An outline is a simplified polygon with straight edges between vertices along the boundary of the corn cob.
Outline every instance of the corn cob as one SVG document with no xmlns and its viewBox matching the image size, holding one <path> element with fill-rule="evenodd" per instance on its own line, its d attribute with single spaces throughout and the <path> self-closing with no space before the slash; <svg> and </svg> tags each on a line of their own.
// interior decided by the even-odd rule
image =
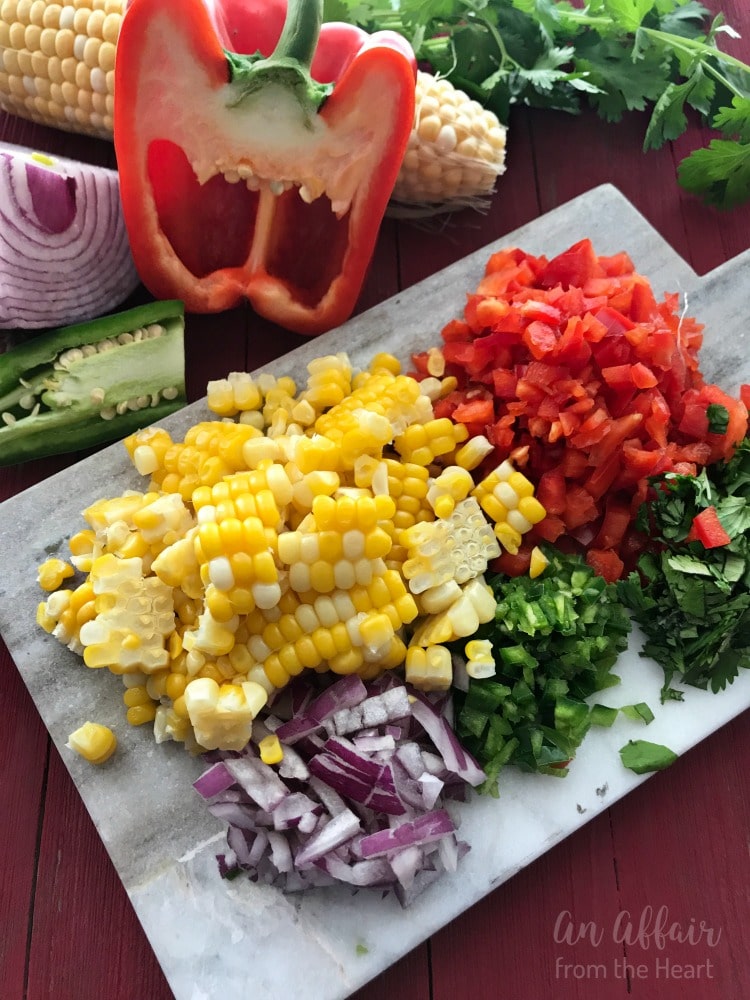
<svg viewBox="0 0 750 1000">
<path fill-rule="evenodd" d="M 113 123 L 115 53 L 126 0 L 3 0 L 0 9 L 0 108 L 41 124 L 111 140 Z M 410 142 L 393 195 L 395 203 L 434 210 L 474 204 L 491 194 L 498 176 L 504 171 L 506 131 L 494 114 L 444 80 L 419 70 L 416 83 L 416 113 Z"/>
<path fill-rule="evenodd" d="M 413 129 L 393 194 L 394 201 L 406 205 L 421 205 L 434 209 L 474 206 L 492 193 L 497 179 L 505 170 L 506 130 L 494 114 L 456 88 L 447 79 L 439 79 L 423 71 L 417 73 L 415 117 Z"/>
<path fill-rule="evenodd" d="M 44 0 L 3 0 L 0 10 L 0 106 L 7 111 L 46 125 L 103 138 L 112 138 L 112 121 L 115 53 L 123 12 L 123 0 L 87 0 L 86 6 L 78 0 L 61 0 L 55 3 Z"/>
</svg>

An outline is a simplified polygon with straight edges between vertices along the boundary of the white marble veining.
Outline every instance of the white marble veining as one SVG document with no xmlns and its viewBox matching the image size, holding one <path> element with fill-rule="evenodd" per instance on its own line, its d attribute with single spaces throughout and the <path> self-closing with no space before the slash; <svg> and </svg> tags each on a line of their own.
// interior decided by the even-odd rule
<svg viewBox="0 0 750 1000">
<path fill-rule="evenodd" d="M 630 738 L 641 736 L 683 752 L 750 706 L 750 671 L 720 696 L 690 689 L 684 703 L 659 706 L 660 669 L 637 655 L 637 635 L 617 667 L 624 683 L 602 694 L 600 700 L 614 706 L 645 699 L 657 714 L 649 728 L 626 720 L 590 734 L 564 782 L 507 770 L 501 781 L 501 799 L 477 798 L 452 808 L 460 819 L 462 837 L 472 845 L 455 875 L 443 877 L 404 912 L 393 897 L 336 889 L 314 890 L 299 898 L 240 879 L 227 884 L 218 877 L 214 856 L 222 842 L 221 825 L 211 818 L 189 786 L 202 766 L 174 744 L 155 746 L 148 733 L 124 724 L 120 683 L 106 671 L 92 671 L 33 624 L 40 595 L 35 582 L 36 567 L 48 554 L 66 554 L 65 539 L 80 526 L 80 511 L 97 497 L 143 486 L 120 445 L 115 445 L 0 505 L 0 547 L 6 559 L 0 582 L 0 630 L 41 714 L 70 771 L 127 890 L 177 1000 L 239 1000 L 251 994 L 257 1000 L 303 995 L 325 1000 L 343 998 L 643 780 L 621 767 L 617 750 Z M 600 254 L 627 250 L 657 292 L 678 291 L 687 296 L 688 311 L 707 325 L 702 364 L 705 375 L 731 391 L 750 378 L 744 301 L 738 292 L 750 264 L 749 252 L 700 279 L 614 188 L 605 185 L 561 207 L 278 361 L 276 371 L 300 376 L 309 358 L 346 349 L 355 363 L 366 363 L 375 351 L 388 349 L 402 357 L 437 342 L 441 325 L 460 312 L 464 294 L 477 282 L 491 249 L 511 245 L 550 255 L 589 235 Z M 121 750 L 105 767 L 95 770 L 65 748 L 68 734 L 89 717 L 116 728 Z M 208 413 L 198 402 L 164 422 L 176 434 Z"/>
</svg>

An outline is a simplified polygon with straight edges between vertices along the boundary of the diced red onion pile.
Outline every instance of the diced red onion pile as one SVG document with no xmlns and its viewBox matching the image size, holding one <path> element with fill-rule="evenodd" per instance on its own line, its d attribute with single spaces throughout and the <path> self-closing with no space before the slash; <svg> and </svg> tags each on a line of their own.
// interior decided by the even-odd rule
<svg viewBox="0 0 750 1000">
<path fill-rule="evenodd" d="M 217 859 L 224 877 L 247 871 L 253 879 L 291 891 L 336 883 L 393 890 L 405 906 L 444 871 L 453 871 L 468 846 L 457 838 L 457 826 L 442 802 L 463 797 L 467 785 L 476 786 L 486 779 L 483 771 L 457 740 L 449 723 L 450 699 L 444 695 L 434 701 L 390 673 L 366 685 L 357 675 L 343 677 L 321 691 L 308 682 L 296 682 L 271 709 L 274 713 L 255 723 L 253 740 L 242 752 L 214 751 L 206 755 L 211 765 L 193 785 L 207 801 L 210 812 L 228 824 L 227 851 Z M 260 758 L 255 742 L 274 731 L 283 745 L 284 758 L 277 766 L 266 765 Z"/>
</svg>

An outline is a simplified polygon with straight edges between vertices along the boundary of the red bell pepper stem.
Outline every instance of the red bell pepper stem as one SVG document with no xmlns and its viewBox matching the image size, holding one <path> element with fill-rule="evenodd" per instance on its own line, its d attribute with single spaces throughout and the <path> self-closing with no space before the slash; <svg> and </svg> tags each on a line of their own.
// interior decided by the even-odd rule
<svg viewBox="0 0 750 1000">
<path fill-rule="evenodd" d="M 319 84 L 311 78 L 310 68 L 319 38 L 323 14 L 323 0 L 289 0 L 284 27 L 274 50 L 270 56 L 263 58 L 259 54 L 245 55 L 225 50 L 230 69 L 230 83 L 237 96 L 229 103 L 233 108 L 271 84 L 290 89 L 299 101 L 306 127 L 310 128 L 314 116 L 333 89 L 333 84 Z"/>
</svg>

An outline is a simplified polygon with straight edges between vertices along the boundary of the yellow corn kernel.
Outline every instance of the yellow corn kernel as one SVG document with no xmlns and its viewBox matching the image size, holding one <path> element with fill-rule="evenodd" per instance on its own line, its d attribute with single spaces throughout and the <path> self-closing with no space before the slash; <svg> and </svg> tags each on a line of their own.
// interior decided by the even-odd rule
<svg viewBox="0 0 750 1000">
<path fill-rule="evenodd" d="M 294 446 L 294 463 L 303 475 L 317 470 L 322 471 L 335 472 L 342 468 L 340 443 L 320 433 L 316 433 L 310 437 L 300 436 Z"/>
<path fill-rule="evenodd" d="M 128 708 L 126 715 L 128 723 L 133 726 L 138 726 L 153 722 L 156 716 L 156 711 L 157 707 L 156 703 L 150 701 L 146 704 L 139 704 Z"/>
<path fill-rule="evenodd" d="M 284 755 L 283 748 L 277 735 L 275 734 L 270 734 L 259 741 L 258 746 L 261 760 L 268 765 L 278 764 L 282 759 Z"/>
<path fill-rule="evenodd" d="M 353 647 L 345 651 L 338 653 L 330 659 L 329 666 L 332 672 L 343 675 L 358 672 L 364 664 L 364 658 L 361 652 Z"/>
<path fill-rule="evenodd" d="M 508 478 L 508 484 L 512 487 L 519 499 L 532 497 L 534 493 L 534 486 L 525 475 L 518 471 L 513 471 Z"/>
<path fill-rule="evenodd" d="M 310 633 L 310 638 L 314 644 L 320 661 L 326 661 L 336 655 L 337 650 L 332 636 L 330 630 L 319 626 Z"/>
<path fill-rule="evenodd" d="M 360 676 L 366 676 L 366 668 L 373 664 L 377 669 L 373 676 L 376 676 L 383 671 L 399 667 L 404 664 L 406 655 L 406 647 L 403 641 L 399 636 L 394 634 L 391 639 L 386 650 L 380 652 L 377 658 L 371 664 L 365 663 L 360 670 Z"/>
<path fill-rule="evenodd" d="M 493 493 L 482 495 L 479 501 L 480 506 L 491 520 L 497 523 L 503 522 L 507 519 L 508 513 L 507 509 Z"/>
<path fill-rule="evenodd" d="M 189 716 L 184 694 L 175 699 L 174 699 L 172 708 L 178 717 L 187 720 Z"/>
<path fill-rule="evenodd" d="M 240 412 L 256 410 L 262 406 L 262 397 L 260 389 L 252 376 L 244 372 L 230 372 L 226 379 L 211 381 L 207 382 L 207 404 L 210 410 L 220 416 L 233 416 Z"/>
<path fill-rule="evenodd" d="M 37 581 L 42 589 L 51 592 L 60 588 L 64 580 L 74 575 L 74 568 L 69 564 L 58 558 L 50 558 L 40 565 L 38 569 Z"/>
<path fill-rule="evenodd" d="M 454 424 L 448 417 L 431 419 L 422 424 L 414 423 L 394 439 L 394 447 L 405 461 L 427 467 L 439 456 L 451 452 L 468 437 L 468 432 L 464 424 Z"/>
<path fill-rule="evenodd" d="M 217 661 L 209 660 L 202 665 L 196 676 L 199 678 L 207 678 L 213 680 L 218 684 L 222 684 L 226 678 L 220 668 Z"/>
<path fill-rule="evenodd" d="M 70 538 L 68 545 L 71 555 L 71 560 L 76 568 L 83 572 L 89 572 L 94 550 L 96 539 L 95 533 L 92 529 L 88 528 L 79 531 Z"/>
<path fill-rule="evenodd" d="M 528 495 L 521 498 L 518 507 L 519 512 L 533 525 L 542 521 L 546 515 L 546 511 L 543 505 L 534 496 Z"/>
<path fill-rule="evenodd" d="M 99 765 L 109 760 L 117 748 L 117 740 L 115 734 L 109 727 L 97 723 L 87 722 L 71 734 L 66 745 L 91 763 Z"/>
<path fill-rule="evenodd" d="M 186 742 L 192 735 L 192 728 L 188 720 L 179 716 L 169 706 L 161 705 L 157 707 L 154 723 L 154 738 L 158 744 L 172 739 L 177 742 Z"/>
<path fill-rule="evenodd" d="M 381 612 L 371 612 L 360 622 L 358 630 L 361 641 L 366 650 L 376 652 L 389 643 L 394 633 L 393 625 L 387 615 Z"/>
<path fill-rule="evenodd" d="M 183 695 L 187 682 L 187 678 L 184 674 L 171 672 L 166 678 L 165 691 L 168 698 L 174 703 L 177 699 Z"/>
<path fill-rule="evenodd" d="M 492 443 L 483 435 L 478 435 L 471 438 L 460 448 L 456 452 L 454 457 L 456 464 L 470 471 L 477 468 L 494 449 Z"/>
<path fill-rule="evenodd" d="M 452 465 L 443 470 L 432 482 L 427 491 L 427 500 L 434 510 L 437 517 L 447 518 L 452 514 L 457 503 L 467 498 L 474 485 L 473 479 L 468 471 L 457 465 Z"/>
<path fill-rule="evenodd" d="M 480 679 L 492 676 L 496 673 L 496 667 L 492 652 L 492 646 L 490 640 L 479 640 L 475 639 L 467 643 L 464 650 L 467 661 L 466 670 L 470 677 Z"/>
<path fill-rule="evenodd" d="M 538 546 L 534 546 L 531 552 L 530 564 L 529 569 L 529 574 L 531 578 L 536 578 L 542 574 L 549 564 L 549 560 L 543 552 Z"/>
<path fill-rule="evenodd" d="M 497 523 L 494 530 L 495 535 L 500 544 L 511 554 L 515 554 L 518 552 L 522 539 L 521 533 L 514 528 L 506 521 Z"/>
<path fill-rule="evenodd" d="M 123 701 L 127 708 L 150 704 L 152 700 L 147 690 L 145 685 L 138 685 L 133 687 L 129 687 L 123 694 Z"/>
<path fill-rule="evenodd" d="M 166 680 L 169 675 L 167 671 L 162 671 L 158 673 L 148 676 L 146 682 L 146 688 L 149 695 L 155 702 L 159 702 L 166 693 Z"/>
<path fill-rule="evenodd" d="M 450 651 L 443 645 L 432 644 L 425 647 L 411 645 L 406 649 L 405 668 L 406 681 L 421 690 L 430 691 L 448 691 L 452 682 L 452 664 Z"/>
<path fill-rule="evenodd" d="M 53 632 L 57 624 L 57 619 L 53 617 L 48 613 L 47 604 L 44 600 L 37 605 L 36 622 L 45 631 L 50 634 Z"/>
<path fill-rule="evenodd" d="M 263 669 L 274 688 L 282 688 L 290 681 L 290 674 L 282 665 L 278 654 L 273 654 L 266 659 L 263 665 Z"/>
</svg>

